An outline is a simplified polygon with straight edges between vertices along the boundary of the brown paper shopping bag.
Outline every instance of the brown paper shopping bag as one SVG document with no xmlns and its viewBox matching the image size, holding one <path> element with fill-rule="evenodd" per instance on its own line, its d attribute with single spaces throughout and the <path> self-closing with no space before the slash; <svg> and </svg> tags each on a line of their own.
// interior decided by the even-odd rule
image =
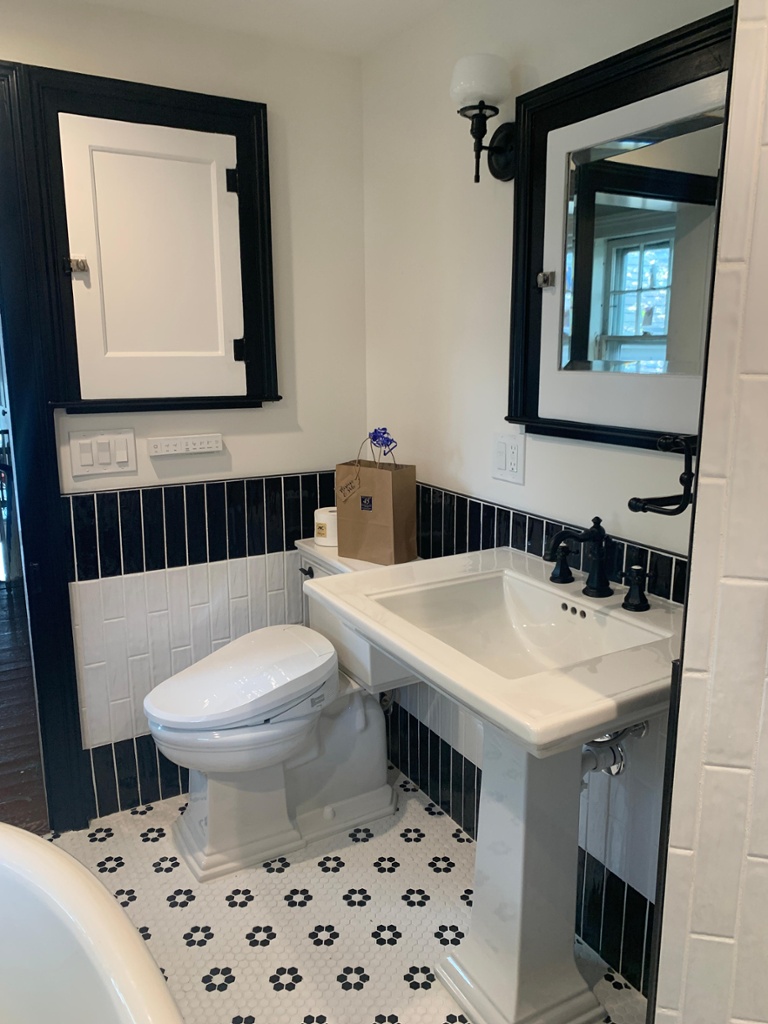
<svg viewBox="0 0 768 1024">
<path fill-rule="evenodd" d="M 414 465 L 401 465 L 360 459 L 340 464 L 336 468 L 336 497 L 338 532 L 338 552 L 340 556 L 364 560 L 386 565 L 410 561 L 417 557 L 416 518 L 416 474 Z"/>
</svg>

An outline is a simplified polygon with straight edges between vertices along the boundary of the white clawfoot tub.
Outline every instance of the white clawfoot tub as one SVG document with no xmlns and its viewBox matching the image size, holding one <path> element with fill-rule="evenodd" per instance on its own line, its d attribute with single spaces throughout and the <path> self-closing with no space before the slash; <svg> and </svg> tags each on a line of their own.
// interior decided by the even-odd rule
<svg viewBox="0 0 768 1024">
<path fill-rule="evenodd" d="M 141 938 L 108 891 L 76 860 L 50 843 L 20 829 L 0 823 L 0 1018 L 3 1024 L 109 1024 L 184 1024 L 160 971 Z"/>
</svg>

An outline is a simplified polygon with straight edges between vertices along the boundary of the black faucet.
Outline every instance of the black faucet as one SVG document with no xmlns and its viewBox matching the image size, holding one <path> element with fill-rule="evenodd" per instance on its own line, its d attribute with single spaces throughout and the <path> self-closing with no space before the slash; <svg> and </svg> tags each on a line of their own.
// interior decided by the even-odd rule
<svg viewBox="0 0 768 1024">
<path fill-rule="evenodd" d="M 593 517 L 592 526 L 580 533 L 566 529 L 559 531 L 552 540 L 549 551 L 544 559 L 548 561 L 556 561 L 559 546 L 565 541 L 573 540 L 581 544 L 586 542 L 590 568 L 586 584 L 582 592 L 589 597 L 602 598 L 611 596 L 613 591 L 609 584 L 606 563 L 606 546 L 609 538 L 601 524 L 601 517 Z M 570 582 L 560 577 L 559 565 L 550 577 L 553 582 Z"/>
</svg>

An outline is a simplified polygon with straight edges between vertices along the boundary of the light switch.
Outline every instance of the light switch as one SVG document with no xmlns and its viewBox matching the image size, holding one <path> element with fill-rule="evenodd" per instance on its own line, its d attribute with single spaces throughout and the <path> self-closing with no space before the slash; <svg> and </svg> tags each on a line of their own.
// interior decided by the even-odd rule
<svg viewBox="0 0 768 1024">
<path fill-rule="evenodd" d="M 507 448 L 505 444 L 497 441 L 495 449 L 495 469 L 503 471 L 507 469 Z"/>
<path fill-rule="evenodd" d="M 93 466 L 94 462 L 92 445 L 90 441 L 81 441 L 79 444 L 79 453 L 80 465 L 84 467 L 89 466 Z"/>
<path fill-rule="evenodd" d="M 111 448 L 109 440 L 97 440 L 96 444 L 97 458 L 98 463 L 103 466 L 109 465 L 111 462 Z"/>
<path fill-rule="evenodd" d="M 123 464 L 128 462 L 128 449 L 127 440 L 123 437 L 117 437 L 115 440 L 115 461 L 119 464 Z"/>
</svg>

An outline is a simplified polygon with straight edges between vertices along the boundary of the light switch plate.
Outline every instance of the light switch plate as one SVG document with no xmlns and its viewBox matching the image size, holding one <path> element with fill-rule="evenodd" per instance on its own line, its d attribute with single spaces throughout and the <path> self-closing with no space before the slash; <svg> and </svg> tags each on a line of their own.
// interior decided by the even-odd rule
<svg viewBox="0 0 768 1024">
<path fill-rule="evenodd" d="M 521 432 L 495 433 L 493 437 L 492 460 L 492 477 L 498 479 L 519 484 L 524 484 L 525 454 L 525 433 Z"/>
<path fill-rule="evenodd" d="M 68 436 L 71 467 L 73 477 L 124 473 L 136 471 L 136 446 L 133 428 L 126 428 L 109 431 L 82 431 L 70 432 Z"/>
</svg>

